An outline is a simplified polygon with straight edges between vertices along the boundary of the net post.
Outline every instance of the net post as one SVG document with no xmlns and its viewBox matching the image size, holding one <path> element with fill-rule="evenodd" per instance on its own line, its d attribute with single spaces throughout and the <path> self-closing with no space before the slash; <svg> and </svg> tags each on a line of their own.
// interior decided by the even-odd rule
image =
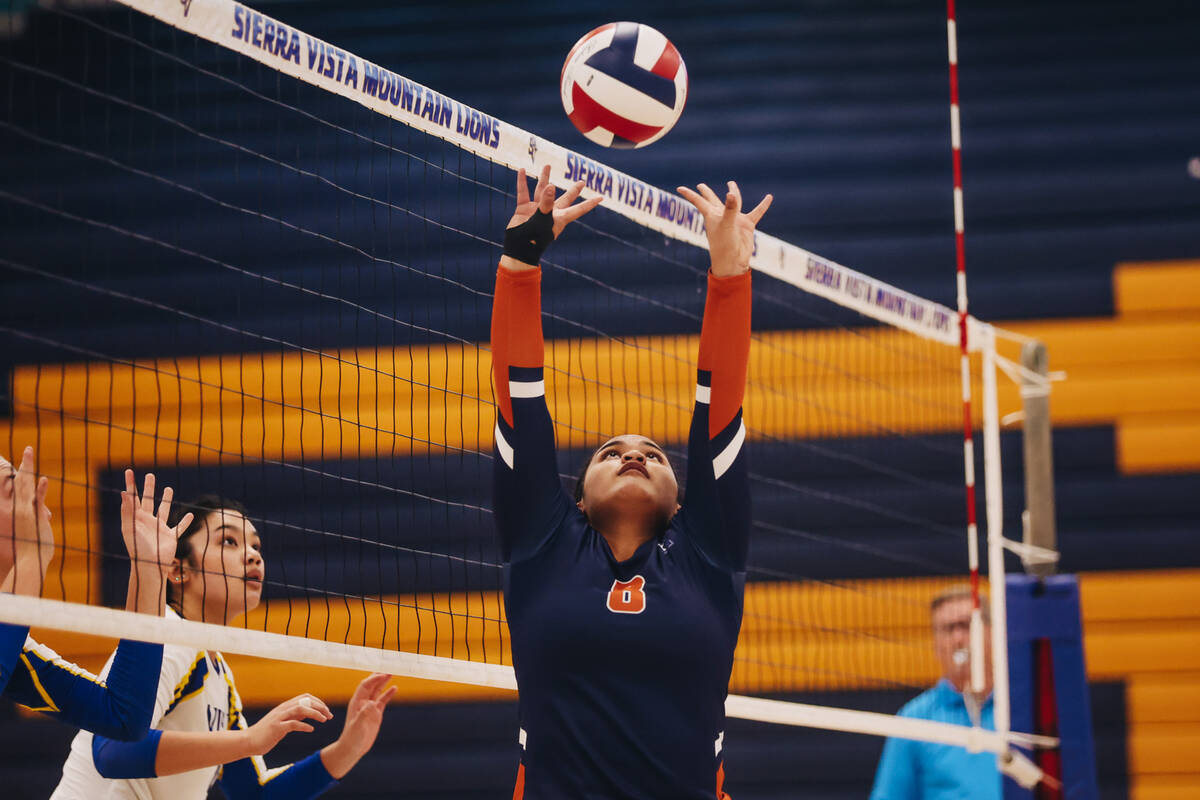
<svg viewBox="0 0 1200 800">
<path fill-rule="evenodd" d="M 996 341 L 994 328 L 979 323 L 975 328 L 980 340 L 982 381 L 982 416 L 984 460 L 985 506 L 987 526 L 989 598 L 991 617 L 991 635 L 993 670 L 993 703 L 995 732 L 1006 738 L 1011 728 L 1007 629 L 1006 578 L 1004 560 L 1002 471 L 997 390 Z"/>
<path fill-rule="evenodd" d="M 1028 547 L 1021 552 L 1025 572 L 1038 577 L 1046 577 L 1055 573 L 1055 562 L 1032 557 L 1035 548 L 1056 551 L 1056 537 L 1051 426 L 1049 408 L 1048 351 L 1044 342 L 1034 340 L 1023 344 L 1020 357 L 1023 369 L 1020 390 L 1024 412 L 1023 453 L 1025 481 L 1026 511 L 1023 541 Z"/>
</svg>

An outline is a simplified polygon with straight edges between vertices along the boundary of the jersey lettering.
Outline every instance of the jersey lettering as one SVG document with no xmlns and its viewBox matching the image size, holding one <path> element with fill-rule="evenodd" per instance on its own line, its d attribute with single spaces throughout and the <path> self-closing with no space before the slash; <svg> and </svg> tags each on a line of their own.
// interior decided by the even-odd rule
<svg viewBox="0 0 1200 800">
<path fill-rule="evenodd" d="M 228 726 L 228 719 L 226 710 L 209 705 L 207 707 L 207 716 L 208 726 L 210 731 L 217 731 L 226 730 Z"/>
<path fill-rule="evenodd" d="M 646 598 L 644 590 L 645 580 L 641 575 L 637 575 L 628 581 L 614 580 L 607 599 L 607 608 L 614 613 L 639 614 L 645 610 Z"/>
</svg>

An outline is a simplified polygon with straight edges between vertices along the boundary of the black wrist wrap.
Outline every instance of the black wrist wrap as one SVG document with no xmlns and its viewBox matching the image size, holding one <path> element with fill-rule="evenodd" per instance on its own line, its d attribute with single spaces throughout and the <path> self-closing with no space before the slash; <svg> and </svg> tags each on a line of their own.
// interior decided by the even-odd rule
<svg viewBox="0 0 1200 800">
<path fill-rule="evenodd" d="M 506 229 L 503 248 L 503 254 L 526 264 L 537 265 L 548 246 L 554 240 L 552 215 L 537 210 L 530 219 L 514 227 Z"/>
</svg>

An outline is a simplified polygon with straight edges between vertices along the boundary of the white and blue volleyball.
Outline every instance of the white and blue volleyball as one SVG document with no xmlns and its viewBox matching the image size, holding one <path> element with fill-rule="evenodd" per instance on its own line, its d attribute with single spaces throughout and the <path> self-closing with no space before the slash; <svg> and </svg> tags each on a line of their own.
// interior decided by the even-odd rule
<svg viewBox="0 0 1200 800">
<path fill-rule="evenodd" d="M 679 119 L 686 101 L 688 86 L 687 72 L 679 52 L 665 36 L 654 28 L 636 22 L 616 22 L 597 27 L 578 41 L 567 56 L 560 79 L 562 103 L 570 120 L 590 140 L 602 146 L 627 149 L 644 147 L 663 137 Z"/>
</svg>

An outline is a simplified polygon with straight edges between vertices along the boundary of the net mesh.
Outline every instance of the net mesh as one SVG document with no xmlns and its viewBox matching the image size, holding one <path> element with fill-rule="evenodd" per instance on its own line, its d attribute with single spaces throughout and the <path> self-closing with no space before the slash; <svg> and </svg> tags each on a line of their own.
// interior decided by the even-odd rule
<svg viewBox="0 0 1200 800">
<path fill-rule="evenodd" d="M 60 546 L 44 594 L 74 603 L 120 605 L 128 567 L 117 522 L 122 469 L 151 470 L 182 499 L 212 491 L 244 502 L 263 537 L 267 574 L 263 604 L 234 625 L 312 639 L 495 664 L 510 664 L 489 490 L 494 416 L 487 345 L 492 283 L 502 229 L 514 204 L 512 170 L 122 6 L 84 12 L 62 9 L 33 13 L 27 30 L 0 43 L 0 218 L 4 227 L 3 367 L 10 375 L 0 447 L 10 457 L 32 443 L 47 476 Z M 730 691 L 750 694 L 924 686 L 937 674 L 928 637 L 927 599 L 964 571 L 960 378 L 956 347 L 889 326 L 772 277 L 756 277 L 750 378 L 745 405 L 755 509 L 745 615 Z M 682 475 L 708 253 L 601 207 L 555 245 L 543 266 L 548 398 L 567 483 L 593 447 L 608 436 L 634 429 L 662 442 Z"/>
</svg>

